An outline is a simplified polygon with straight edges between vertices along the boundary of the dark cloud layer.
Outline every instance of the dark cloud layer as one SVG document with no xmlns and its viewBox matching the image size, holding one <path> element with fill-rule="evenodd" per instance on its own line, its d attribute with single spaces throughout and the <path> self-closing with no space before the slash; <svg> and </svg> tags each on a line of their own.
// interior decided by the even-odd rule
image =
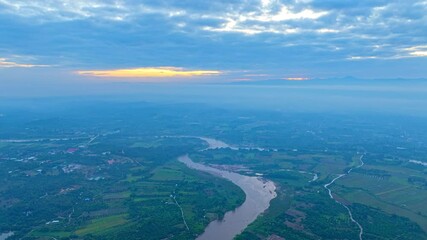
<svg viewBox="0 0 427 240">
<path fill-rule="evenodd" d="M 427 77 L 427 0 L 388 0 L 293 0 L 283 1 L 273 0 L 211 1 L 189 0 L 158 0 L 154 1 L 118 0 L 97 1 L 71 0 L 52 1 L 0 0 L 0 60 L 11 62 L 23 61 L 29 64 L 48 65 L 68 69 L 94 69 L 154 66 L 177 66 L 191 68 L 204 68 L 225 70 L 233 73 L 249 71 L 277 76 L 293 76 L 328 77 L 354 75 L 360 77 Z"/>
</svg>

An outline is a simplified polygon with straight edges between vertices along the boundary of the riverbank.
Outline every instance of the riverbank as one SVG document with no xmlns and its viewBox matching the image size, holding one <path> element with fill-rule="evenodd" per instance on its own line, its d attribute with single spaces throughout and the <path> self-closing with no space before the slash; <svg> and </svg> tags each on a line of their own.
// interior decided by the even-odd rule
<svg viewBox="0 0 427 240">
<path fill-rule="evenodd" d="M 245 192 L 246 198 L 244 203 L 233 211 L 227 212 L 222 220 L 217 220 L 210 223 L 205 230 L 197 239 L 200 240 L 214 240 L 219 239 L 226 240 L 230 240 L 240 233 L 262 213 L 270 206 L 270 201 L 276 197 L 276 187 L 273 182 L 257 177 L 252 177 L 243 175 L 233 172 L 219 169 L 199 163 L 195 163 L 187 154 L 178 158 L 179 161 L 185 164 L 190 168 L 212 174 L 229 180 L 241 188 Z"/>
</svg>

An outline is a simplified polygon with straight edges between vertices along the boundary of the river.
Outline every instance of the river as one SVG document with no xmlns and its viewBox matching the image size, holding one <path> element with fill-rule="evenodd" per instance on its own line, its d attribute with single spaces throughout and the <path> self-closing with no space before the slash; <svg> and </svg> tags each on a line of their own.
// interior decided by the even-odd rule
<svg viewBox="0 0 427 240">
<path fill-rule="evenodd" d="M 8 232 L 0 234 L 0 240 L 5 240 L 10 237 L 14 235 L 14 233 L 12 232 Z"/>
<path fill-rule="evenodd" d="M 196 239 L 201 240 L 215 240 L 219 239 L 224 240 L 230 240 L 240 233 L 262 213 L 270 206 L 270 201 L 277 196 L 275 184 L 271 181 L 266 180 L 259 177 L 242 175 L 237 173 L 216 168 L 199 163 L 195 163 L 187 154 L 178 158 L 179 161 L 185 164 L 190 168 L 209 173 L 229 180 L 238 186 L 244 191 L 246 198 L 243 204 L 234 210 L 227 212 L 222 220 L 217 220 L 213 221 L 206 227 L 204 232 Z M 206 142 L 209 146 L 201 151 L 212 149 L 229 148 L 233 150 L 238 150 L 242 148 L 233 147 L 219 140 L 203 137 L 195 137 Z M 259 148 L 253 148 L 264 152 L 267 149 Z"/>
<path fill-rule="evenodd" d="M 203 141 L 207 143 L 208 145 L 207 147 L 199 151 L 204 151 L 218 149 L 222 149 L 241 150 L 253 150 L 271 152 L 269 151 L 276 152 L 279 150 L 275 148 L 251 147 L 233 146 L 232 146 L 222 141 L 216 139 L 205 137 L 195 136 L 183 135 L 175 136 L 165 135 L 159 137 L 164 138 L 195 138 Z"/>
<path fill-rule="evenodd" d="M 410 163 L 412 163 L 420 165 L 427 167 L 427 162 L 425 162 L 414 160 L 409 160 Z"/>
<path fill-rule="evenodd" d="M 345 176 L 351 173 L 352 170 L 355 169 L 362 167 L 364 164 L 363 159 L 364 155 L 361 155 L 360 159 L 360 164 L 354 167 L 350 168 L 347 172 L 348 173 L 341 174 L 336 177 L 330 182 L 324 185 L 324 188 L 327 189 L 329 195 L 331 199 L 332 199 L 337 203 L 341 205 L 347 210 L 351 221 L 356 224 L 359 229 L 359 240 L 361 240 L 363 239 L 362 235 L 363 236 L 364 229 L 360 223 L 356 220 L 354 219 L 353 214 L 350 208 L 346 205 L 338 200 L 334 197 L 330 188 L 328 187 L 331 185 L 336 181 Z"/>
</svg>

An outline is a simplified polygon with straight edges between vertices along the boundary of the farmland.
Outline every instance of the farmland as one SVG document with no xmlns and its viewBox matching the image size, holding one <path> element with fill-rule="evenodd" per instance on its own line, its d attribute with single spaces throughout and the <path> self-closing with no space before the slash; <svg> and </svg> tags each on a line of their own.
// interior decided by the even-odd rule
<svg viewBox="0 0 427 240">
<path fill-rule="evenodd" d="M 207 116 L 204 109 L 197 106 L 165 106 L 154 108 L 150 105 L 134 106 L 140 111 L 127 113 L 118 105 L 111 105 L 110 114 L 94 111 L 92 118 L 81 118 L 79 113 L 90 110 L 79 109 L 74 112 L 45 114 L 27 113 L 30 120 L 13 115 L 15 120 L 1 120 L 5 130 L 0 135 L 0 232 L 14 232 L 10 239 L 140 239 L 193 239 L 200 235 L 211 221 L 219 219 L 245 201 L 245 195 L 239 187 L 220 177 L 190 169 L 176 159 L 186 153 L 196 162 L 249 176 L 259 177 L 275 182 L 277 196 L 270 202 L 270 207 L 244 230 L 236 239 L 359 239 L 360 230 L 350 217 L 346 206 L 363 229 L 363 239 L 426 239 L 427 213 L 424 206 L 427 196 L 426 167 L 418 162 L 425 162 L 426 134 L 412 127 L 425 122 L 412 119 L 416 124 L 400 126 L 400 119 L 386 118 L 368 120 L 354 116 L 337 116 L 326 118 L 320 116 L 269 114 L 213 110 Z M 198 138 L 181 136 L 196 136 L 211 137 L 228 143 L 232 148 L 207 149 L 207 143 Z M 346 174 L 329 186 L 333 200 L 324 186 L 342 174 Z M 186 116 L 170 122 L 171 116 Z M 117 122 L 127 122 L 118 128 Z"/>
</svg>

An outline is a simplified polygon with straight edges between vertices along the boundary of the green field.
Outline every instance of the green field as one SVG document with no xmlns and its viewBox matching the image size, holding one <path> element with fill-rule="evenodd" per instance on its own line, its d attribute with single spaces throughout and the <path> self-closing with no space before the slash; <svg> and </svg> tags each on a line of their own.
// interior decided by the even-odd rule
<svg viewBox="0 0 427 240">
<path fill-rule="evenodd" d="M 245 196 L 242 190 L 227 180 L 188 168 L 176 159 L 186 153 L 196 162 L 215 165 L 250 176 L 261 176 L 276 183 L 278 197 L 272 200 L 270 207 L 245 229 L 236 239 L 358 239 L 359 228 L 350 218 L 346 208 L 330 198 L 324 186 L 337 176 L 360 164 L 359 157 L 364 153 L 364 165 L 329 186 L 335 199 L 350 209 L 354 217 L 364 228 L 363 239 L 427 239 L 427 209 L 424 204 L 427 197 L 427 168 L 410 160 L 427 162 L 427 120 L 398 116 L 359 116 L 342 113 L 336 115 L 299 113 L 215 109 L 205 105 L 181 104 L 167 105 L 137 102 L 127 105 L 109 104 L 99 108 L 81 106 L 42 111 L 37 110 L 26 112 L 12 111 L 0 119 L 0 139 L 46 139 L 42 141 L 26 142 L 0 143 L 0 232 L 15 232 L 11 240 L 56 239 L 60 240 L 79 239 L 97 240 L 130 239 L 195 239 L 211 221 L 222 218 L 226 212 L 234 209 L 243 203 Z M 176 136 L 202 136 L 215 138 L 236 147 L 244 147 L 239 150 L 225 148 L 203 151 L 208 145 L 196 137 L 180 137 Z M 258 151 L 258 146 L 272 151 Z M 184 224 L 184 218 L 188 225 L 188 230 Z"/>
<path fill-rule="evenodd" d="M 82 228 L 75 231 L 76 235 L 82 236 L 90 234 L 95 235 L 103 235 L 110 231 L 114 228 L 125 224 L 129 222 L 127 219 L 128 215 L 127 214 L 123 214 L 121 215 L 115 215 L 92 220 L 91 220 L 89 224 Z"/>
</svg>

